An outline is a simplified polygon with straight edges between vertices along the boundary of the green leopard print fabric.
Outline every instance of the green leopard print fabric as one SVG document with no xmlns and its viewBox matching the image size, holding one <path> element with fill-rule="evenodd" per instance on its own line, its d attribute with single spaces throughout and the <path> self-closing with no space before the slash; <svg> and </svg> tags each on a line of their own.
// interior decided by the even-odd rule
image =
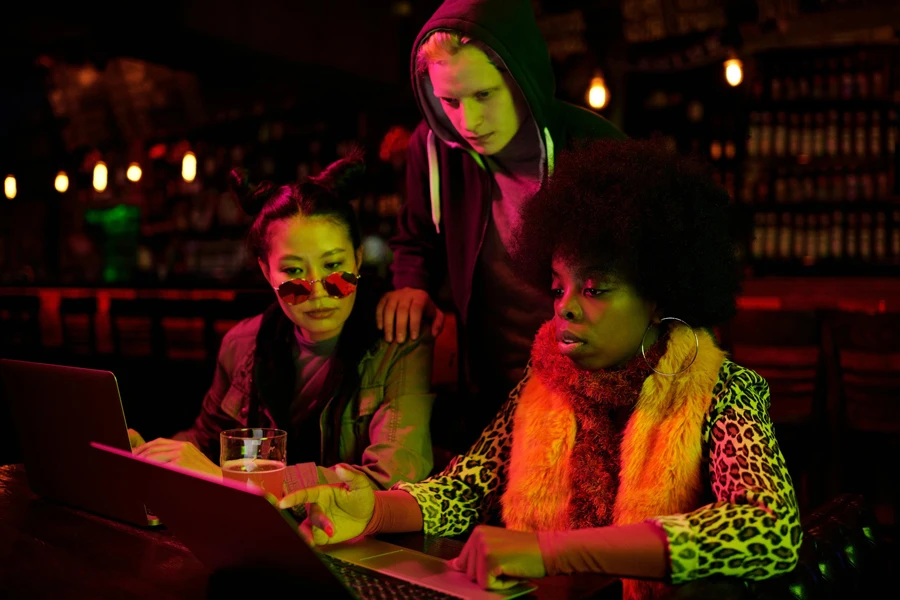
<svg viewBox="0 0 900 600">
<path fill-rule="evenodd" d="M 764 579 L 793 568 L 801 539 L 799 512 L 792 483 L 776 440 L 768 411 L 770 402 L 768 385 L 757 373 L 726 360 L 720 370 L 719 379 L 713 391 L 714 397 L 702 427 L 704 463 L 708 472 L 707 493 L 710 503 L 688 514 L 660 516 L 652 520 L 662 528 L 668 538 L 671 582 L 677 584 L 714 575 L 726 575 L 754 579 Z M 466 455 L 455 458 L 442 473 L 418 483 L 401 483 L 394 487 L 406 491 L 415 497 L 423 513 L 425 534 L 448 536 L 462 534 L 482 523 L 500 524 L 500 500 L 506 480 L 512 442 L 513 418 L 519 393 L 531 375 L 527 372 L 493 421 Z"/>
</svg>

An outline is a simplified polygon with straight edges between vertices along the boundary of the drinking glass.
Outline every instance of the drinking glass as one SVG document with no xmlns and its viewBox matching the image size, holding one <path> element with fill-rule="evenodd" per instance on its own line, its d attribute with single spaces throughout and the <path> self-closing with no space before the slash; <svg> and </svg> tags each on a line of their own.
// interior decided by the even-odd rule
<svg viewBox="0 0 900 600">
<path fill-rule="evenodd" d="M 278 429 L 264 428 L 243 428 L 227 430 L 220 433 L 220 465 L 223 474 L 223 478 L 258 486 L 280 499 L 283 497 L 284 475 L 286 464 L 286 432 Z"/>
</svg>

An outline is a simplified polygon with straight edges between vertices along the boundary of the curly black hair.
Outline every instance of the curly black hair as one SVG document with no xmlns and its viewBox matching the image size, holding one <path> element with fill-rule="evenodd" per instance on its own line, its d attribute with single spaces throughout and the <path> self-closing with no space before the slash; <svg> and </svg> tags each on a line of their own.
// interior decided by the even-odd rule
<svg viewBox="0 0 900 600">
<path fill-rule="evenodd" d="M 513 262 L 522 277 L 540 289 L 550 289 L 552 256 L 556 253 L 600 266 L 628 280 L 642 298 L 656 302 L 666 316 L 677 317 L 696 327 L 711 327 L 725 322 L 735 314 L 735 297 L 740 289 L 741 275 L 737 255 L 737 214 L 726 191 L 713 183 L 709 170 L 698 162 L 675 155 L 658 142 L 634 140 L 616 141 L 586 141 L 559 157 L 557 169 L 542 190 L 522 208 L 521 222 L 514 235 Z"/>
</svg>

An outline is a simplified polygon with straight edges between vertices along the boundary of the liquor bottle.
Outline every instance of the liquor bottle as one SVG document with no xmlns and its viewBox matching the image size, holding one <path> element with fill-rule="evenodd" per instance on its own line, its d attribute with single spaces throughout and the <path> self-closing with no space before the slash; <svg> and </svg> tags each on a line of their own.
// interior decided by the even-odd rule
<svg viewBox="0 0 900 600">
<path fill-rule="evenodd" d="M 851 112 L 844 112 L 842 118 L 841 140 L 840 151 L 841 155 L 846 158 L 852 156 L 853 146 L 853 118 Z"/>
<path fill-rule="evenodd" d="M 840 96 L 840 88 L 839 67 L 837 58 L 831 58 L 828 62 L 828 70 L 826 78 L 826 89 L 825 96 L 830 99 L 838 99 Z"/>
<path fill-rule="evenodd" d="M 797 75 L 797 96 L 801 98 L 809 98 L 810 95 L 809 76 L 810 67 L 808 59 L 800 62 L 800 71 Z"/>
<path fill-rule="evenodd" d="M 832 189 L 831 191 L 832 195 L 831 200 L 835 202 L 843 202 L 847 200 L 845 183 L 846 185 L 846 182 L 842 167 L 836 167 L 832 179 Z"/>
<path fill-rule="evenodd" d="M 764 85 L 761 79 L 757 77 L 752 82 L 750 86 L 750 94 L 753 101 L 757 104 L 761 101 L 763 95 Z"/>
<path fill-rule="evenodd" d="M 854 98 L 855 91 L 854 88 L 853 67 L 851 58 L 848 56 L 844 56 L 841 74 L 841 98 L 844 100 L 850 100 Z"/>
<path fill-rule="evenodd" d="M 891 156 L 895 155 L 898 132 L 897 111 L 892 109 L 888 114 L 888 118 L 887 137 L 885 145 L 887 154 Z"/>
<path fill-rule="evenodd" d="M 826 132 L 826 152 L 828 156 L 833 158 L 838 155 L 839 144 L 838 123 L 838 113 L 835 109 L 828 112 L 828 120 Z"/>
<path fill-rule="evenodd" d="M 869 134 L 869 156 L 874 159 L 877 159 L 881 157 L 881 129 L 880 114 L 878 111 L 874 111 L 871 116 Z"/>
<path fill-rule="evenodd" d="M 791 213 L 782 213 L 780 219 L 781 225 L 779 231 L 778 258 L 783 261 L 790 260 L 792 248 L 791 244 L 793 231 Z"/>
<path fill-rule="evenodd" d="M 772 114 L 769 112 L 763 112 L 761 119 L 759 156 L 766 158 L 771 156 L 773 131 L 772 126 Z"/>
<path fill-rule="evenodd" d="M 859 249 L 858 230 L 858 216 L 856 212 L 851 212 L 847 215 L 845 237 L 845 255 L 848 259 L 853 260 L 857 258 Z"/>
<path fill-rule="evenodd" d="M 821 171 L 816 177 L 815 199 L 819 202 L 826 202 L 831 200 L 831 196 L 830 192 L 831 188 L 830 183 L 830 179 L 825 171 Z"/>
<path fill-rule="evenodd" d="M 805 99 L 810 96 L 810 80 L 809 76 L 810 68 L 809 60 L 803 60 L 800 64 L 797 80 L 798 81 L 797 88 L 798 98 Z"/>
<path fill-rule="evenodd" d="M 846 201 L 851 202 L 856 202 L 859 198 L 859 181 L 855 172 L 851 168 L 846 175 L 846 181 L 844 193 Z"/>
<path fill-rule="evenodd" d="M 872 215 L 866 211 L 860 217 L 859 246 L 859 255 L 862 260 L 867 262 L 871 260 L 872 256 Z"/>
<path fill-rule="evenodd" d="M 807 235 L 806 224 L 806 216 L 799 213 L 794 215 L 793 238 L 793 250 L 792 254 L 795 259 L 801 260 L 804 258 L 806 250 Z"/>
<path fill-rule="evenodd" d="M 779 112 L 776 116 L 776 120 L 774 136 L 774 155 L 780 157 L 784 156 L 787 149 L 787 117 L 785 112 Z"/>
<path fill-rule="evenodd" d="M 844 242 L 843 213 L 840 211 L 834 211 L 832 214 L 832 221 L 831 244 L 830 253 L 832 257 L 838 260 L 843 257 Z"/>
<path fill-rule="evenodd" d="M 779 169 L 774 180 L 774 190 L 775 202 L 780 204 L 787 202 L 788 190 L 786 176 L 783 169 Z"/>
<path fill-rule="evenodd" d="M 808 112 L 803 114 L 802 121 L 802 127 L 800 149 L 800 154 L 806 157 L 809 157 L 813 155 L 813 138 L 814 134 L 813 121 L 813 114 Z"/>
<path fill-rule="evenodd" d="M 809 214 L 807 218 L 805 234 L 805 246 L 803 260 L 804 264 L 808 266 L 816 262 L 818 255 L 819 231 L 819 223 L 816 214 Z"/>
<path fill-rule="evenodd" d="M 783 95 L 781 74 L 780 72 L 780 68 L 777 64 L 773 66 L 771 79 L 770 80 L 770 99 L 777 102 L 781 100 Z"/>
<path fill-rule="evenodd" d="M 885 171 L 880 171 L 876 173 L 876 199 L 879 201 L 883 201 L 888 198 L 890 191 L 888 173 Z"/>
<path fill-rule="evenodd" d="M 791 113 L 789 118 L 788 141 L 788 156 L 795 157 L 800 154 L 800 150 L 801 142 L 800 138 L 801 134 L 800 125 L 800 115 L 797 113 Z"/>
<path fill-rule="evenodd" d="M 725 160 L 730 161 L 734 161 L 736 154 L 736 146 L 734 141 L 730 139 L 726 139 L 724 146 L 724 154 Z"/>
<path fill-rule="evenodd" d="M 873 175 L 869 172 L 863 172 L 859 179 L 860 195 L 863 200 L 867 202 L 872 202 L 875 198 L 875 187 Z"/>
<path fill-rule="evenodd" d="M 794 203 L 798 203 L 803 201 L 803 192 L 801 180 L 797 175 L 798 174 L 792 172 L 789 177 L 787 182 L 788 192 L 788 201 Z"/>
<path fill-rule="evenodd" d="M 726 171 L 724 175 L 724 187 L 730 198 L 735 198 L 735 175 L 733 171 Z M 399 206 L 398 208 L 398 214 L 399 212 Z"/>
<path fill-rule="evenodd" d="M 813 202 L 816 198 L 816 193 L 815 182 L 812 175 L 807 174 L 802 181 L 802 198 L 803 202 Z"/>
<path fill-rule="evenodd" d="M 752 178 L 752 173 L 748 171 L 744 176 L 742 180 L 743 185 L 742 186 L 739 200 L 745 204 L 751 204 L 755 202 L 755 190 L 756 180 Z"/>
<path fill-rule="evenodd" d="M 756 184 L 755 193 L 756 203 L 766 204 L 772 201 L 769 177 L 764 174 L 763 176 L 759 177 Z"/>
<path fill-rule="evenodd" d="M 820 99 L 824 97 L 825 93 L 824 61 L 820 58 L 814 60 L 811 95 L 815 99 Z"/>
<path fill-rule="evenodd" d="M 796 101 L 798 94 L 798 84 L 792 69 L 790 68 L 786 68 L 784 77 L 782 81 L 783 83 L 783 90 L 785 99 L 789 101 Z"/>
<path fill-rule="evenodd" d="M 900 265 L 900 209 L 896 209 L 892 211 L 892 215 L 890 247 L 890 255 L 891 263 L 895 265 Z"/>
<path fill-rule="evenodd" d="M 823 260 L 829 258 L 831 249 L 831 217 L 828 213 L 819 214 L 819 223 L 818 238 L 817 255 L 820 260 Z"/>
<path fill-rule="evenodd" d="M 884 83 L 885 79 L 884 74 L 884 64 L 882 60 L 878 59 L 874 63 L 874 67 L 871 76 L 871 89 L 873 98 L 878 99 L 882 99 L 886 96 Z"/>
<path fill-rule="evenodd" d="M 709 150 L 709 154 L 712 161 L 715 162 L 721 159 L 722 155 L 722 143 L 718 140 L 713 140 L 710 144 Z"/>
<path fill-rule="evenodd" d="M 766 214 L 764 213 L 758 212 L 754 214 L 754 221 L 753 238 L 751 244 L 751 255 L 755 260 L 759 260 L 763 258 L 766 238 Z"/>
<path fill-rule="evenodd" d="M 775 258 L 777 254 L 778 230 L 778 216 L 775 212 L 766 213 L 766 231 L 764 252 L 767 259 L 771 260 Z"/>
<path fill-rule="evenodd" d="M 822 111 L 815 114 L 815 126 L 813 134 L 813 146 L 812 155 L 816 157 L 821 157 L 825 155 L 825 115 Z"/>
<path fill-rule="evenodd" d="M 869 79 L 869 61 L 865 53 L 860 53 L 857 58 L 856 64 L 855 83 L 857 97 L 863 99 L 868 99 L 870 90 Z"/>
<path fill-rule="evenodd" d="M 867 146 L 866 139 L 868 131 L 866 123 L 866 112 L 858 111 L 856 117 L 856 123 L 854 131 L 854 145 L 855 155 L 859 158 L 864 158 L 866 155 Z"/>
<path fill-rule="evenodd" d="M 760 124 L 760 117 L 759 113 L 754 111 L 749 114 L 748 135 L 746 147 L 748 157 L 754 158 L 759 155 L 760 143 L 760 133 L 761 129 Z"/>
<path fill-rule="evenodd" d="M 887 256 L 886 218 L 885 212 L 879 211 L 876 215 L 874 238 L 874 259 L 880 264 L 884 264 L 886 260 Z"/>
</svg>

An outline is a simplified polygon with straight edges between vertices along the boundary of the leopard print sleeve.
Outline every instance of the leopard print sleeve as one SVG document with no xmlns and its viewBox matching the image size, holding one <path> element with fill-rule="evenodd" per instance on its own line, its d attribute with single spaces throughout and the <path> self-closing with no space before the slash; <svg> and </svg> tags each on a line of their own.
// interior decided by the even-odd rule
<svg viewBox="0 0 900 600">
<path fill-rule="evenodd" d="M 527 368 L 523 379 L 516 387 L 491 424 L 486 428 L 473 446 L 465 455 L 455 457 L 442 472 L 418 483 L 397 483 L 394 488 L 408 492 L 416 499 L 422 511 L 424 531 L 428 535 L 451 536 L 461 534 L 486 521 L 499 510 L 500 490 L 506 479 L 512 441 L 513 417 L 519 393 L 530 376 Z"/>
<path fill-rule="evenodd" d="M 768 415 L 769 391 L 767 382 L 754 372 L 725 360 L 715 392 L 715 397 L 703 427 L 704 454 L 708 456 L 710 487 L 717 501 L 687 514 L 660 517 L 653 520 L 665 531 L 668 539 L 672 582 L 677 584 L 717 574 L 760 580 L 791 570 L 796 563 L 801 539 L 799 513 L 793 486 Z"/>
</svg>

